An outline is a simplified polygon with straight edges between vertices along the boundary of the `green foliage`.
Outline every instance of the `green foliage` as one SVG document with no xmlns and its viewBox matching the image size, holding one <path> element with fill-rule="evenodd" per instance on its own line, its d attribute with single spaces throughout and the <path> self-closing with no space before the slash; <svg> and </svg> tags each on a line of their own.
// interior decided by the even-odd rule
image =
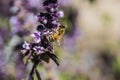
<svg viewBox="0 0 120 80">
<path fill-rule="evenodd" d="M 84 75 L 81 75 L 77 74 L 77 75 L 70 73 L 66 72 L 62 72 L 60 75 L 60 80 L 88 80 L 88 77 Z"/>
<path fill-rule="evenodd" d="M 116 74 L 120 74 L 120 60 L 115 60 L 113 64 L 114 68 L 115 75 Z"/>
<path fill-rule="evenodd" d="M 9 23 L 9 19 L 6 17 L 0 16 L 0 27 L 5 27 L 10 28 Z"/>
<path fill-rule="evenodd" d="M 92 3 L 96 1 L 97 0 L 87 0 L 91 3 Z"/>
<path fill-rule="evenodd" d="M 103 13 L 102 16 L 102 21 L 104 25 L 109 25 L 112 21 L 112 20 L 111 16 L 107 13 Z"/>
</svg>

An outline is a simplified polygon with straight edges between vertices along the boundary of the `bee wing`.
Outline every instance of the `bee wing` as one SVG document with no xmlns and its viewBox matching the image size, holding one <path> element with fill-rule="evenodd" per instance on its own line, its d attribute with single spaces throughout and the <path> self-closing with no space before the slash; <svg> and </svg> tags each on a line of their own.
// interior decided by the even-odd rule
<svg viewBox="0 0 120 80">
<path fill-rule="evenodd" d="M 64 34 L 61 39 L 61 44 L 63 47 L 64 43 L 64 36 L 65 38 Z"/>
<path fill-rule="evenodd" d="M 58 45 L 61 46 L 60 40 L 57 40 Z"/>
<path fill-rule="evenodd" d="M 64 36 L 63 34 L 59 40 L 57 40 L 57 42 L 60 47 L 63 46 L 64 42 Z"/>
</svg>

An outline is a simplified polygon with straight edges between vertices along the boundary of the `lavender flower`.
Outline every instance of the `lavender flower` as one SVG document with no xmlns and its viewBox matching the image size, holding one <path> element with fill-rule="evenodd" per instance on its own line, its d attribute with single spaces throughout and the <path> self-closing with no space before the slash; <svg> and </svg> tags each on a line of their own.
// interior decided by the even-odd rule
<svg viewBox="0 0 120 80">
<path fill-rule="evenodd" d="M 63 11 L 59 11 L 56 13 L 57 17 L 61 18 L 64 17 L 64 12 Z"/>
<path fill-rule="evenodd" d="M 26 41 L 23 45 L 23 49 L 22 51 L 25 58 L 26 56 L 27 60 L 25 61 L 31 60 L 33 64 L 33 67 L 29 75 L 28 80 L 33 80 L 33 76 L 34 72 L 36 73 L 38 80 L 41 80 L 40 77 L 38 70 L 36 68 L 38 64 L 42 61 L 44 61 L 48 63 L 51 58 L 58 66 L 59 64 L 58 58 L 54 53 L 54 51 L 52 43 L 57 39 L 54 40 L 53 36 L 56 32 L 59 37 L 59 33 L 55 31 L 57 31 L 57 30 L 60 26 L 61 25 L 58 18 L 62 18 L 64 15 L 63 11 L 58 11 L 58 1 L 56 0 L 44 0 L 43 4 L 44 10 L 44 11 L 39 13 L 37 16 L 39 24 L 36 29 L 36 31 L 32 34 L 30 35 L 33 37 L 34 41 L 29 43 L 27 42 Z"/>
<path fill-rule="evenodd" d="M 37 54 L 38 55 L 42 53 L 44 53 L 43 48 L 44 47 L 36 46 L 33 48 L 33 51 L 34 49 Z"/>
<path fill-rule="evenodd" d="M 47 20 L 45 18 L 43 21 L 44 24 L 47 24 Z"/>
<path fill-rule="evenodd" d="M 36 31 L 31 35 L 34 39 L 34 42 L 39 43 L 41 39 L 40 38 L 40 32 Z"/>
<path fill-rule="evenodd" d="M 32 47 L 30 47 L 30 43 L 28 43 L 25 41 L 24 45 L 23 43 L 23 48 L 27 50 L 28 50 Z"/>
</svg>

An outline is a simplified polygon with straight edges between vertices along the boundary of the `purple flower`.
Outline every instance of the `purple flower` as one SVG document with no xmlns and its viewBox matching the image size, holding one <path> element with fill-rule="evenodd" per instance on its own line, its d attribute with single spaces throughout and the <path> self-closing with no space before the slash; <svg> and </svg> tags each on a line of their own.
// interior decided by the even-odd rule
<svg viewBox="0 0 120 80">
<path fill-rule="evenodd" d="M 58 0 L 46 0 L 43 2 L 43 6 L 47 6 L 51 4 L 56 4 Z"/>
<path fill-rule="evenodd" d="M 52 24 L 54 24 L 56 26 L 60 26 L 60 25 L 59 21 L 54 20 L 53 22 L 52 20 Z"/>
<path fill-rule="evenodd" d="M 48 20 L 47 22 L 47 19 L 44 19 L 43 22 L 45 24 L 47 24 Z"/>
<path fill-rule="evenodd" d="M 25 41 L 23 45 L 23 47 L 24 49 L 29 50 L 31 48 L 30 43 L 28 43 Z"/>
<path fill-rule="evenodd" d="M 57 17 L 61 18 L 64 17 L 64 12 L 63 11 L 59 11 L 56 13 Z"/>
<path fill-rule="evenodd" d="M 51 8 L 50 11 L 53 12 L 56 10 L 53 8 Z"/>
<path fill-rule="evenodd" d="M 12 16 L 9 21 L 11 27 L 11 31 L 13 35 L 14 34 L 20 31 L 21 29 L 21 24 L 17 17 L 16 16 Z"/>
<path fill-rule="evenodd" d="M 31 60 L 33 64 L 33 67 L 30 73 L 28 80 L 30 80 L 34 78 L 34 71 L 37 75 L 38 80 L 41 80 L 38 72 L 36 68 L 39 63 L 39 62 L 44 61 L 48 63 L 49 63 L 50 58 L 51 59 L 58 65 L 59 65 L 58 57 L 54 54 L 53 43 L 54 42 L 58 40 L 54 40 L 54 33 L 59 36 L 59 33 L 57 29 L 59 28 L 63 28 L 60 23 L 59 18 L 62 18 L 64 16 L 64 12 L 62 11 L 58 11 L 58 0 L 44 0 L 43 3 L 43 9 L 44 11 L 39 13 L 37 16 L 37 19 L 39 23 L 37 27 L 36 26 L 36 31 L 31 35 L 33 38 L 34 42 L 33 42 L 30 44 L 26 42 L 23 47 L 28 49 L 30 49 L 22 52 L 25 52 L 24 57 L 27 56 L 27 60 L 25 61 Z M 34 54 L 29 54 L 29 53 L 33 53 Z M 33 47 L 28 46 L 30 45 Z"/>
<path fill-rule="evenodd" d="M 41 41 L 40 36 L 40 32 L 36 31 L 32 34 L 31 35 L 34 39 L 35 42 L 38 43 Z"/>
<path fill-rule="evenodd" d="M 56 11 L 58 7 L 58 5 L 57 0 L 51 0 L 53 1 L 49 0 L 46 0 L 43 4 L 44 8 L 47 12 L 51 12 L 52 13 Z"/>
<path fill-rule="evenodd" d="M 41 7 L 40 0 L 27 0 L 29 5 L 30 5 L 30 7 L 36 8 L 40 8 Z"/>
<path fill-rule="evenodd" d="M 32 49 L 35 50 L 37 54 L 40 54 L 44 52 L 43 49 L 43 47 L 37 46 L 36 46 Z"/>
<path fill-rule="evenodd" d="M 49 31 L 45 31 L 44 34 L 45 35 L 50 35 L 54 32 Z"/>
</svg>

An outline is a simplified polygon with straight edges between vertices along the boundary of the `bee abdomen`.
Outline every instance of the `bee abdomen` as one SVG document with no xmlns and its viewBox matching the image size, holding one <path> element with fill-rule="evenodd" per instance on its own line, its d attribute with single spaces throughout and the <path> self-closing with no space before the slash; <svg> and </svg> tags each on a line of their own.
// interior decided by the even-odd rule
<svg viewBox="0 0 120 80">
<path fill-rule="evenodd" d="M 54 42 L 55 40 L 53 36 L 52 35 L 48 35 L 50 36 L 47 36 L 47 38 L 50 42 Z"/>
</svg>

